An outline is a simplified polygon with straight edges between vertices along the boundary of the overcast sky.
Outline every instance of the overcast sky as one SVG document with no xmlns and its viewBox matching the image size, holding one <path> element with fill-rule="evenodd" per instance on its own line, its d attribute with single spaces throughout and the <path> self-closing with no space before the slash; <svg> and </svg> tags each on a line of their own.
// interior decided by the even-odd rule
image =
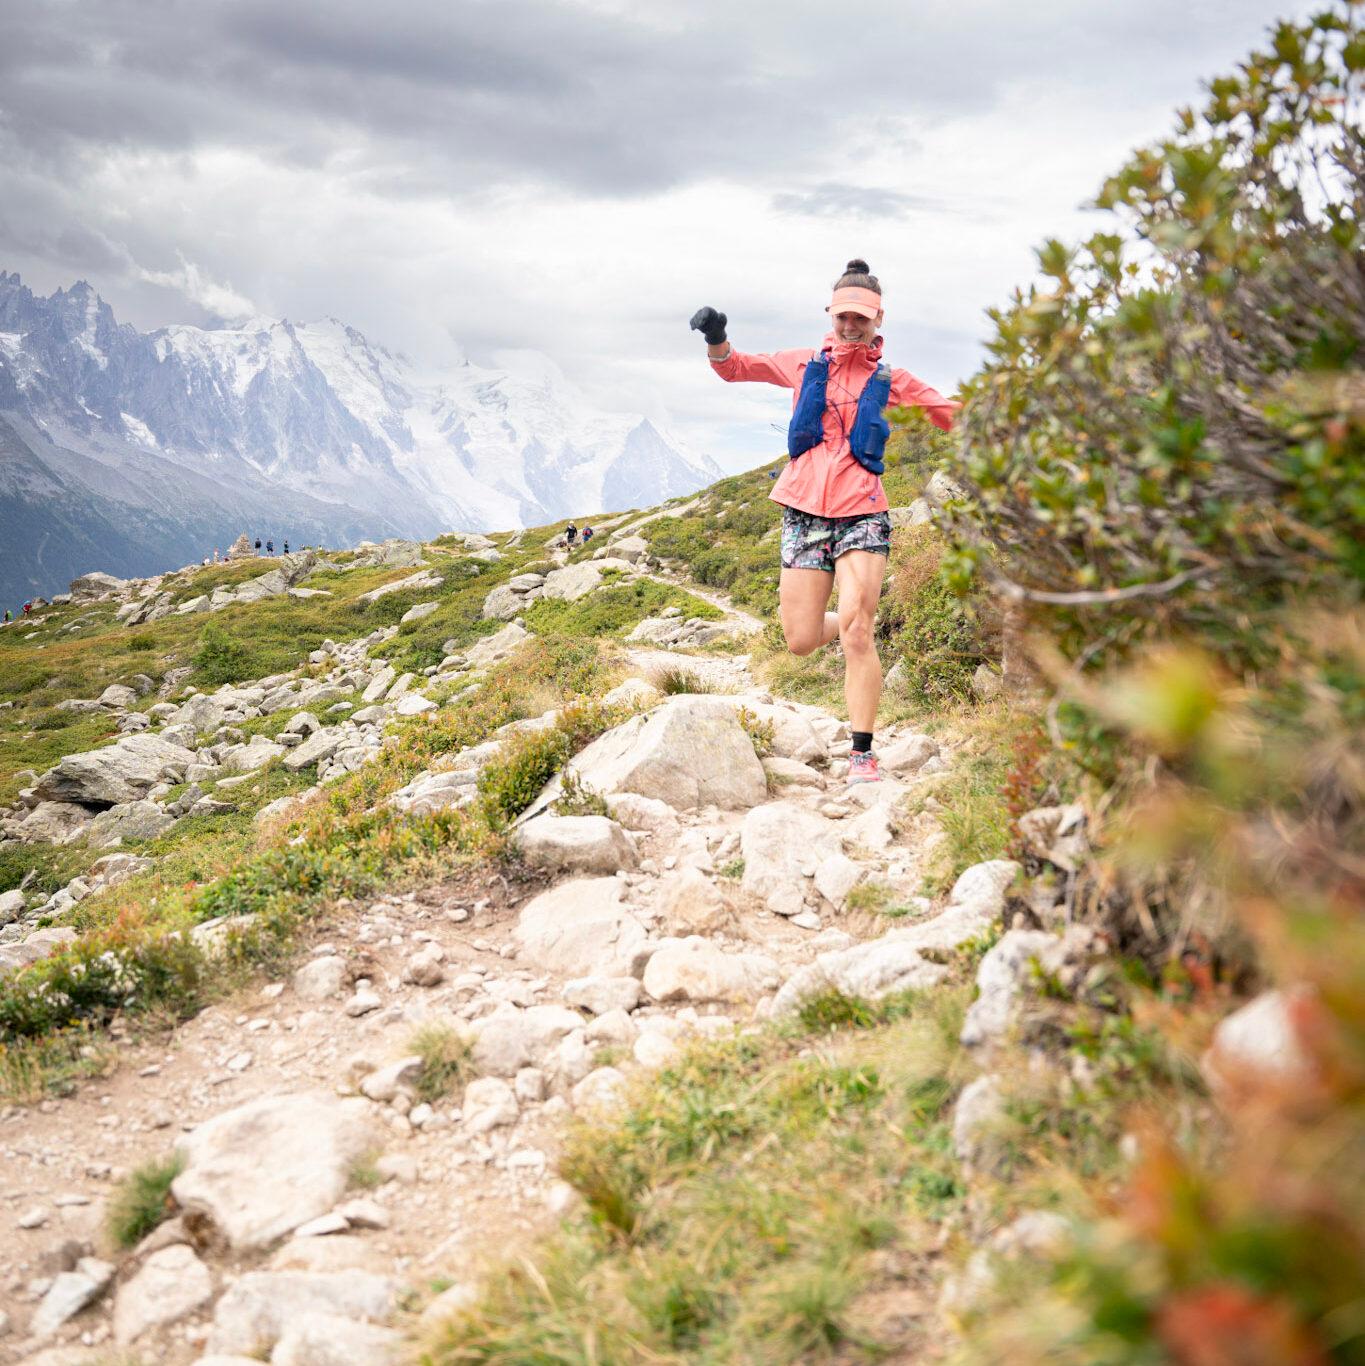
<svg viewBox="0 0 1365 1366">
<path fill-rule="evenodd" d="M 1131 148 L 1168 131 L 1172 110 L 1258 43 L 1269 23 L 1313 8 L 1302 0 L 919 0 L 857 8 L 796 0 L 284 0 L 14 0 L 0 5 L 0 264 L 43 293 L 86 277 L 125 319 L 143 328 L 262 314 L 304 320 L 332 314 L 433 370 L 458 360 L 533 367 L 544 354 L 604 407 L 646 412 L 731 469 L 772 457 L 790 400 L 767 386 L 725 386 L 712 376 L 686 318 L 703 302 L 727 311 L 740 350 L 819 344 L 829 287 L 850 255 L 865 256 L 885 287 L 887 357 L 947 390 L 976 367 L 987 308 L 1032 275 L 1032 247 L 1045 236 L 1080 237 L 1096 219 L 1080 208 Z"/>
</svg>

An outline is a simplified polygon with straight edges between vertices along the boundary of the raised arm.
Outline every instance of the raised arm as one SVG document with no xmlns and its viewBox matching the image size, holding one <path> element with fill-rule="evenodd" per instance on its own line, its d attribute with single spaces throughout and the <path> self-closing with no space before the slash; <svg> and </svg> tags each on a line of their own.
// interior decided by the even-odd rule
<svg viewBox="0 0 1365 1366">
<path fill-rule="evenodd" d="M 957 400 L 945 398 L 930 386 L 903 369 L 893 369 L 891 389 L 888 403 L 888 407 L 918 407 L 923 409 L 931 422 L 944 431 L 950 430 L 961 405 Z"/>
<path fill-rule="evenodd" d="M 701 331 L 707 343 L 708 357 L 717 374 L 728 382 L 763 382 L 786 388 L 798 388 L 800 383 L 801 368 L 816 353 L 809 349 L 799 349 L 768 354 L 764 353 L 750 354 L 740 353 L 732 349 L 726 335 L 727 316 L 710 307 L 703 307 L 694 314 L 690 322 L 691 329 Z"/>
</svg>

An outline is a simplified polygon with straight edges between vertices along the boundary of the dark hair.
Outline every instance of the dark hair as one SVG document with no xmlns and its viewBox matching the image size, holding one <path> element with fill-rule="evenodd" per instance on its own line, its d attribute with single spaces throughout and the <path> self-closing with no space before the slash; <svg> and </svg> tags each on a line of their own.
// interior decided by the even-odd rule
<svg viewBox="0 0 1365 1366">
<path fill-rule="evenodd" d="M 870 269 L 866 261 L 856 258 L 847 263 L 844 274 L 837 280 L 834 288 L 855 287 L 868 289 L 880 295 L 882 291 L 878 279 L 870 273 Z"/>
</svg>

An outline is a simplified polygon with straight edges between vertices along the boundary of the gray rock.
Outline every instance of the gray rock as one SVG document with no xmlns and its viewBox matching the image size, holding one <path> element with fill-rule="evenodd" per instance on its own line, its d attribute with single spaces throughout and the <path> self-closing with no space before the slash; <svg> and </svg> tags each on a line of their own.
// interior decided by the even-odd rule
<svg viewBox="0 0 1365 1366">
<path fill-rule="evenodd" d="M 295 971 L 292 980 L 293 991 L 303 1000 L 313 1002 L 331 999 L 341 994 L 348 984 L 349 972 L 344 959 L 336 955 L 323 955 L 310 960 Z"/>
<path fill-rule="evenodd" d="M 972 691 L 978 699 L 984 701 L 993 700 L 1003 694 L 1004 686 L 1000 674 L 985 663 L 981 663 L 973 673 L 971 683 Z"/>
<path fill-rule="evenodd" d="M 263 736 L 253 736 L 248 743 L 227 746 L 222 753 L 219 763 L 220 772 L 227 774 L 253 772 L 287 753 L 285 747 Z"/>
<path fill-rule="evenodd" d="M 300 711 L 291 718 L 284 728 L 284 733 L 301 735 L 306 737 L 320 730 L 322 726 L 317 717 L 308 711 Z"/>
<path fill-rule="evenodd" d="M 111 1283 L 115 1273 L 114 1266 L 95 1257 L 81 1257 L 74 1270 L 63 1272 L 56 1276 L 30 1321 L 29 1330 L 32 1337 L 40 1340 L 49 1337 L 68 1320 L 99 1298 Z"/>
<path fill-rule="evenodd" d="M 86 835 L 92 847 L 108 847 L 126 840 L 151 840 L 175 826 L 176 818 L 156 802 L 145 800 L 116 804 L 98 815 L 86 829 Z"/>
<path fill-rule="evenodd" d="M 480 1077 L 469 1083 L 465 1090 L 462 1102 L 462 1126 L 468 1134 L 481 1134 L 498 1127 L 515 1124 L 519 1116 L 519 1108 L 515 1092 L 507 1082 L 496 1076 Z"/>
<path fill-rule="evenodd" d="M 367 703 L 373 703 L 379 701 L 386 693 L 396 677 L 396 671 L 390 666 L 385 665 L 378 672 L 366 687 L 362 695 L 362 700 Z"/>
<path fill-rule="evenodd" d="M 495 588 L 486 596 L 481 613 L 485 619 L 509 621 L 525 609 L 526 601 L 524 593 L 518 591 L 509 583 Z"/>
<path fill-rule="evenodd" d="M 109 594 L 118 594 L 127 591 L 130 586 L 129 582 L 101 572 L 92 572 L 80 576 L 70 582 L 70 601 L 77 603 L 94 600 Z"/>
<path fill-rule="evenodd" d="M 381 598 L 395 592 L 413 591 L 439 587 L 444 583 L 444 578 L 430 570 L 424 570 L 416 574 L 380 586 L 361 595 L 358 600 L 367 604 L 375 602 Z"/>
<path fill-rule="evenodd" d="M 532 633 L 528 631 L 517 621 L 511 621 L 495 634 L 481 639 L 465 651 L 466 664 L 470 668 L 484 668 L 506 658 L 524 643 L 532 638 Z"/>
<path fill-rule="evenodd" d="M 617 878 L 573 879 L 535 897 L 522 908 L 513 935 L 519 958 L 534 964 L 540 969 L 569 977 L 630 974 L 647 937 L 644 927 L 621 902 L 623 884 Z"/>
<path fill-rule="evenodd" d="M 1027 851 L 1052 863 L 1066 872 L 1076 872 L 1087 856 L 1089 849 L 1086 833 L 1086 818 L 1084 809 L 1078 802 L 1068 805 L 1033 809 L 1018 818 L 1017 829 Z"/>
<path fill-rule="evenodd" d="M 532 1006 L 525 1010 L 504 1001 L 491 1013 L 473 1022 L 471 1029 L 473 1040 L 472 1054 L 475 1065 L 480 1071 L 497 1076 L 512 1077 L 523 1067 L 540 1065 L 546 1062 L 555 1048 L 564 1038 L 582 1027 L 583 1019 L 573 1011 L 554 1005 Z"/>
<path fill-rule="evenodd" d="M 601 815 L 563 816 L 544 814 L 524 823 L 517 832 L 516 841 L 524 862 L 533 867 L 583 873 L 613 873 L 618 870 L 636 868 L 638 858 L 633 841 L 617 822 Z"/>
<path fill-rule="evenodd" d="M 194 752 L 153 735 L 145 733 L 127 736 L 105 748 L 65 757 L 38 779 L 33 791 L 40 799 L 63 802 L 77 802 L 103 806 L 138 800 L 163 777 L 178 777 L 195 758 Z"/>
<path fill-rule="evenodd" d="M 721 948 L 698 935 L 687 939 L 665 939 L 650 957 L 644 971 L 643 986 L 650 997 L 657 1001 L 750 1001 L 779 984 L 780 976 L 776 962 L 765 955 L 735 952 Z"/>
<path fill-rule="evenodd" d="M 318 1092 L 266 1097 L 226 1112 L 195 1128 L 176 1145 L 187 1163 L 171 1187 L 175 1200 L 187 1211 L 204 1213 L 236 1251 L 264 1247 L 302 1223 L 329 1211 L 346 1190 L 353 1165 L 376 1144 L 364 1109 Z"/>
<path fill-rule="evenodd" d="M 960 1094 L 953 1111 L 952 1134 L 955 1156 L 967 1167 L 989 1173 L 997 1170 L 1003 1153 L 1001 1131 L 1005 1117 L 1004 1100 L 997 1077 L 986 1073 L 969 1083 Z"/>
<path fill-rule="evenodd" d="M 138 699 L 138 694 L 133 688 L 119 684 L 111 684 L 104 689 L 98 700 L 101 706 L 116 709 L 126 709 L 134 705 Z"/>
<path fill-rule="evenodd" d="M 677 811 L 713 804 L 727 810 L 757 806 L 767 798 L 766 777 L 748 736 L 736 720 L 734 708 L 721 698 L 686 695 L 674 698 L 602 735 L 572 760 L 569 767 L 586 787 L 602 795 L 630 792 L 662 801 Z"/>
<path fill-rule="evenodd" d="M 81 834 L 97 813 L 96 808 L 75 802 L 57 801 L 40 801 L 28 814 L 18 828 L 18 838 L 27 843 L 42 842 L 56 844 L 63 843 Z"/>
<path fill-rule="evenodd" d="M 627 1079 L 619 1069 L 611 1066 L 604 1066 L 593 1070 L 572 1088 L 571 1096 L 574 1108 L 578 1110 L 599 1110 L 608 1109 L 620 1103 L 626 1091 Z"/>
<path fill-rule="evenodd" d="M 439 608 L 439 602 L 425 602 L 416 604 L 407 610 L 400 618 L 400 624 L 404 624 L 419 621 L 436 612 Z"/>
<path fill-rule="evenodd" d="M 556 570 L 546 576 L 542 590 L 545 597 L 554 600 L 575 601 L 596 590 L 602 583 L 605 569 L 615 569 L 625 573 L 633 573 L 634 567 L 629 560 L 607 557 L 601 560 L 585 561 Z"/>
<path fill-rule="evenodd" d="M 1258 1089 L 1268 1087 L 1291 1088 L 1318 1081 L 1318 1070 L 1313 1058 L 1304 1045 L 1294 1017 L 1313 1005 L 1312 993 L 1303 988 L 1266 991 L 1224 1018 L 1215 1029 L 1211 1045 L 1201 1061 L 1202 1069 L 1216 1091 L 1223 1092 L 1248 1083 Z"/>
<path fill-rule="evenodd" d="M 21 916 L 26 908 L 26 899 L 24 893 L 16 889 L 11 889 L 0 894 L 0 926 L 10 924 Z"/>
<path fill-rule="evenodd" d="M 1045 931 L 1010 930 L 983 957 L 977 972 L 978 997 L 967 1012 L 960 1038 L 964 1046 L 975 1048 L 1002 1042 L 1015 1022 L 1017 1005 L 1029 988 L 1033 962 L 1041 958 L 1056 941 L 1055 936 Z"/>
<path fill-rule="evenodd" d="M 828 759 L 827 745 L 807 718 L 789 707 L 742 698 L 733 699 L 735 708 L 744 707 L 761 722 L 772 727 L 772 753 L 780 758 L 798 761 L 802 764 L 824 766 Z"/>
<path fill-rule="evenodd" d="M 391 796 L 390 804 L 400 811 L 416 814 L 428 814 L 454 806 L 464 806 L 476 797 L 477 768 L 421 775 Z"/>
<path fill-rule="evenodd" d="M 307 1313 L 290 1322 L 279 1339 L 270 1358 L 271 1366 L 397 1366 L 406 1357 L 404 1336 L 397 1330 L 335 1314 Z"/>
<path fill-rule="evenodd" d="M 611 977 L 586 977 L 568 980 L 563 986 L 563 999 L 571 1006 L 586 1010 L 597 1016 L 605 1015 L 613 1011 L 631 1011 L 638 1005 L 641 997 L 641 983 L 633 976 L 615 976 Z"/>
<path fill-rule="evenodd" d="M 147 1257 L 136 1274 L 121 1286 L 115 1299 L 113 1321 L 114 1340 L 121 1345 L 129 1345 L 149 1330 L 180 1320 L 211 1300 L 214 1289 L 212 1274 L 191 1248 L 182 1243 L 165 1247 Z"/>
<path fill-rule="evenodd" d="M 887 772 L 902 775 L 914 774 L 931 758 L 939 753 L 939 744 L 928 735 L 912 734 L 899 737 L 888 745 L 878 749 L 879 766 Z"/>
<path fill-rule="evenodd" d="M 360 1091 L 370 1099 L 380 1103 L 390 1103 L 401 1091 L 414 1096 L 423 1066 L 423 1058 L 419 1055 L 408 1055 L 366 1076 L 360 1083 Z"/>
<path fill-rule="evenodd" d="M 353 1320 L 385 1320 L 395 1310 L 396 1284 L 388 1278 L 356 1269 L 325 1273 L 289 1272 L 250 1272 L 238 1278 L 217 1303 L 212 1329 L 205 1345 L 209 1353 L 252 1355 L 271 1349 L 292 1326 L 311 1314 L 327 1314 Z"/>
<path fill-rule="evenodd" d="M 741 828 L 741 853 L 744 860 L 743 890 L 764 900 L 771 910 L 788 917 L 803 911 L 808 884 L 807 869 L 812 875 L 825 859 L 840 852 L 844 835 L 838 824 L 813 813 L 793 801 L 777 801 L 749 810 Z"/>
<path fill-rule="evenodd" d="M 713 933 L 723 929 L 733 921 L 733 916 L 720 890 L 711 879 L 695 868 L 684 868 L 661 879 L 658 888 L 655 905 L 669 934 L 682 935 Z"/>
<path fill-rule="evenodd" d="M 903 990 L 935 986 L 949 971 L 936 960 L 989 930 L 999 919 L 1004 909 L 1006 892 L 1018 872 L 1018 865 L 1009 860 L 993 860 L 966 870 L 953 887 L 946 910 L 923 922 L 884 934 L 880 938 L 823 953 L 813 963 L 798 970 L 780 989 L 772 1007 L 775 1015 L 795 1012 L 806 998 L 828 988 L 870 1001 Z"/>
<path fill-rule="evenodd" d="M 314 732 L 301 744 L 288 751 L 282 762 L 284 768 L 291 772 L 298 772 L 332 757 L 342 745 L 345 738 L 340 728 L 323 728 Z"/>
</svg>

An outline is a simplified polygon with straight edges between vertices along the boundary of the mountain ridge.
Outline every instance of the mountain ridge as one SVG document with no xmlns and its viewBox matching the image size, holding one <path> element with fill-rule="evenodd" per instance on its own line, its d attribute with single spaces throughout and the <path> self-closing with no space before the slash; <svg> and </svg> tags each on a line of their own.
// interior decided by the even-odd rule
<svg viewBox="0 0 1365 1366">
<path fill-rule="evenodd" d="M 529 378 L 466 363 L 436 380 L 418 374 L 412 363 L 335 317 L 311 324 L 260 317 L 215 329 L 176 324 L 145 333 L 117 319 L 110 307 L 84 279 L 43 299 L 10 272 L 0 271 L 0 527 L 7 532 L 0 555 L 0 595 L 9 600 L 56 591 L 69 579 L 96 567 L 127 576 L 154 572 L 223 549 L 241 532 L 306 543 L 352 544 L 361 538 L 514 528 L 567 516 L 642 506 L 703 487 L 721 472 L 640 415 L 600 412 L 555 374 Z"/>
</svg>

